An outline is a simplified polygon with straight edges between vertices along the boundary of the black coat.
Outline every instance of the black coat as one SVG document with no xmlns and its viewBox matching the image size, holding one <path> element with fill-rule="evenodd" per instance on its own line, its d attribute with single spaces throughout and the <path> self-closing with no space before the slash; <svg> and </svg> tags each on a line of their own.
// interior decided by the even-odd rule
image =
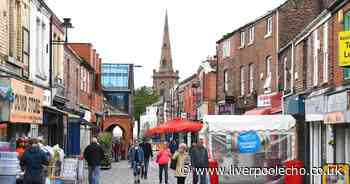
<svg viewBox="0 0 350 184">
<path fill-rule="evenodd" d="M 88 163 L 88 165 L 92 167 L 97 166 L 99 166 L 104 157 L 104 152 L 102 148 L 97 144 L 95 143 L 91 143 L 84 151 L 84 157 Z"/>
<path fill-rule="evenodd" d="M 141 143 L 140 146 L 143 150 L 144 154 L 144 158 L 146 159 L 150 159 L 148 158 L 153 157 L 152 146 L 150 143 Z"/>
</svg>

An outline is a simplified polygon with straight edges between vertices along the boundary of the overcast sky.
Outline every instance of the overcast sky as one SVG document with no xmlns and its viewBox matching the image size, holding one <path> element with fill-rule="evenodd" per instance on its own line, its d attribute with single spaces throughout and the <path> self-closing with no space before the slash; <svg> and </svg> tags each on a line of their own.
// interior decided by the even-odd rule
<svg viewBox="0 0 350 184">
<path fill-rule="evenodd" d="M 180 81 L 196 72 L 202 60 L 215 54 L 215 42 L 220 39 L 223 35 L 262 15 L 280 5 L 284 0 L 46 0 L 47 4 L 56 14 L 59 18 L 70 17 L 75 28 L 69 32 L 69 42 L 91 42 L 100 54 L 104 62 L 131 63 L 144 66 L 141 68 L 136 68 L 135 73 L 135 86 L 138 87 L 145 85 L 152 86 L 152 70 L 159 67 L 160 56 L 164 23 L 165 10 L 168 10 L 170 34 L 174 69 L 180 70 Z"/>
</svg>

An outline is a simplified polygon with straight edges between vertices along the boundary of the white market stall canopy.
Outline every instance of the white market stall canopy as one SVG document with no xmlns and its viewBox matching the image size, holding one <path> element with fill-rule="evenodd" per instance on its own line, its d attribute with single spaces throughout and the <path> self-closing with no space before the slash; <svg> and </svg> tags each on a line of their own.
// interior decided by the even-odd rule
<svg viewBox="0 0 350 184">
<path fill-rule="evenodd" d="M 220 131 L 236 132 L 251 131 L 279 131 L 283 130 L 287 131 L 294 127 L 296 122 L 294 118 L 290 115 L 207 115 L 203 117 L 204 126 L 202 131 L 206 131 L 208 127 L 210 132 L 215 131 L 213 132 Z"/>
</svg>

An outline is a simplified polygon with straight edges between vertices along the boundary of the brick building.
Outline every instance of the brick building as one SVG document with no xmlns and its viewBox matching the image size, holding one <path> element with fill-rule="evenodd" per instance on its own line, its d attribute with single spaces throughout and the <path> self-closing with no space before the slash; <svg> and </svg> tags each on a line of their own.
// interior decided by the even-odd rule
<svg viewBox="0 0 350 184">
<path fill-rule="evenodd" d="M 216 111 L 215 112 L 216 100 L 216 68 L 217 62 L 215 57 L 210 57 L 205 61 L 203 61 L 197 72 L 197 74 L 198 82 L 195 90 L 196 98 L 197 116 L 197 120 L 202 120 L 203 116 L 206 115 L 214 115 Z"/>
<path fill-rule="evenodd" d="M 281 100 L 273 107 L 271 102 L 264 105 L 260 99 L 271 99 L 276 95 L 281 96 L 281 73 L 279 73 L 278 50 L 283 47 L 323 10 L 323 1 L 315 0 L 298 1 L 298 3 L 290 0 L 259 18 L 237 29 L 231 33 L 227 34 L 217 42 L 218 68 L 218 109 L 224 109 L 228 112 L 219 112 L 219 114 L 223 113 L 240 114 L 244 113 L 257 107 L 271 107 L 273 112 L 281 112 Z"/>
</svg>

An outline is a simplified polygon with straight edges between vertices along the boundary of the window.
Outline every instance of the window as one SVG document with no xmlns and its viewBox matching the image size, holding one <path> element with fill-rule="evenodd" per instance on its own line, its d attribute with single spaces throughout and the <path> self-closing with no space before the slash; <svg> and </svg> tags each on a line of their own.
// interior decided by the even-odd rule
<svg viewBox="0 0 350 184">
<path fill-rule="evenodd" d="M 270 36 L 272 33 L 272 17 L 270 17 L 267 19 L 266 26 L 266 36 Z"/>
<path fill-rule="evenodd" d="M 243 32 L 245 31 L 241 32 L 240 36 L 241 38 L 240 37 L 241 43 L 241 47 L 244 47 L 245 43 L 245 32 Z"/>
<path fill-rule="evenodd" d="M 45 68 L 44 66 L 45 62 L 46 50 L 46 46 L 45 42 L 46 38 L 45 32 L 46 34 L 46 25 L 43 23 L 41 26 L 41 38 L 42 36 L 41 41 L 41 61 L 40 65 L 41 69 L 41 75 L 44 75 L 45 73 Z"/>
<path fill-rule="evenodd" d="M 23 34 L 22 32 L 23 36 L 23 62 L 26 64 L 30 63 L 29 62 L 29 56 L 30 48 L 29 48 L 30 43 L 29 36 L 30 38 L 29 31 L 27 29 L 23 28 Z"/>
<path fill-rule="evenodd" d="M 240 92 L 241 90 L 241 95 L 242 97 L 245 93 L 245 68 L 242 66 L 241 65 L 240 72 L 241 85 L 241 89 Z"/>
<path fill-rule="evenodd" d="M 288 71 L 289 73 L 287 64 L 288 60 L 287 57 L 284 57 L 284 64 L 283 62 L 284 70 L 284 83 L 283 87 L 284 85 L 284 90 L 287 90 L 288 88 L 288 83 L 287 85 L 288 81 Z"/>
<path fill-rule="evenodd" d="M 319 47 L 318 32 L 316 29 L 313 33 L 313 85 L 316 86 L 317 86 L 318 82 L 318 51 Z"/>
<path fill-rule="evenodd" d="M 252 93 L 253 93 L 254 89 L 254 64 L 250 64 L 249 67 L 249 92 Z"/>
<path fill-rule="evenodd" d="M 269 55 L 266 59 L 266 77 L 272 76 L 270 75 L 272 74 L 271 71 L 272 57 L 270 56 Z"/>
<path fill-rule="evenodd" d="M 129 65 L 123 64 L 103 64 L 102 67 L 102 86 L 105 88 L 128 88 L 129 80 Z"/>
<path fill-rule="evenodd" d="M 265 83 L 263 87 L 265 91 L 265 93 L 270 93 L 272 89 L 271 90 L 272 85 L 271 87 L 272 81 L 272 57 L 270 56 L 269 55 L 266 59 L 266 76 Z"/>
<path fill-rule="evenodd" d="M 224 73 L 224 92 L 227 93 L 228 91 L 228 70 L 225 70 Z"/>
<path fill-rule="evenodd" d="M 255 28 L 253 27 L 252 26 L 249 30 L 249 42 L 251 45 L 254 41 Z"/>
<path fill-rule="evenodd" d="M 323 29 L 323 82 L 328 82 L 328 21 L 324 24 Z"/>
<path fill-rule="evenodd" d="M 230 40 L 229 39 L 225 41 L 224 40 L 223 47 L 223 57 L 225 58 L 226 57 L 230 57 Z"/>
<path fill-rule="evenodd" d="M 40 58 L 41 52 L 41 48 L 40 44 L 41 42 L 41 38 L 40 33 L 41 33 L 40 29 L 41 31 L 40 25 L 40 21 L 41 20 L 37 19 L 36 24 L 36 47 L 35 49 L 36 53 L 35 54 L 38 65 L 36 74 L 40 74 L 39 75 L 42 73 L 41 70 L 41 56 Z"/>
<path fill-rule="evenodd" d="M 349 11 L 345 14 L 344 19 L 344 31 L 350 31 L 350 11 Z M 343 71 L 343 79 L 350 79 L 350 68 L 344 68 Z"/>
</svg>

